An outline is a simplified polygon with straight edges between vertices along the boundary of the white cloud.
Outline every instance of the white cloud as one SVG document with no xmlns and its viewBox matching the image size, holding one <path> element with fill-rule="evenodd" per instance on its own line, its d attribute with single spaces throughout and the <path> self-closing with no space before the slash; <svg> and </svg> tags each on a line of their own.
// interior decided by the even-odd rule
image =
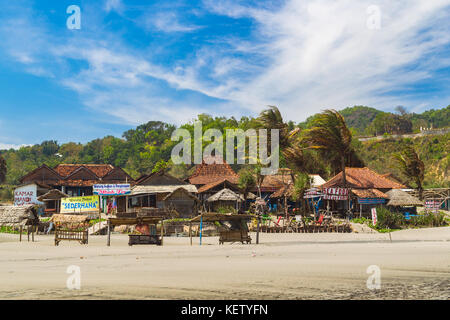
<svg viewBox="0 0 450 320">
<path fill-rule="evenodd" d="M 140 21 L 140 22 L 146 29 L 151 30 L 153 29 L 159 31 L 167 33 L 173 33 L 182 32 L 187 33 L 195 31 L 201 29 L 202 27 L 197 25 L 185 23 L 181 23 L 178 15 L 174 12 L 162 11 L 164 12 L 160 12 L 148 14 L 144 14 Z"/>
<path fill-rule="evenodd" d="M 13 149 L 17 150 L 21 148 L 22 147 L 30 146 L 32 145 L 26 144 L 15 144 L 1 143 L 0 141 L 0 150 L 6 150 Z"/>
<path fill-rule="evenodd" d="M 105 5 L 105 11 L 109 12 L 114 11 L 121 13 L 124 9 L 124 6 L 121 0 L 106 0 Z"/>
<path fill-rule="evenodd" d="M 421 81 L 432 79 L 436 70 L 450 65 L 450 59 L 441 52 L 450 42 L 450 26 L 446 18 L 450 4 L 448 0 L 423 1 L 419 0 L 377 1 L 382 13 L 381 30 L 369 30 L 366 25 L 368 1 L 333 0 L 287 1 L 280 7 L 251 7 L 234 1 L 205 1 L 205 7 L 212 12 L 236 19 L 245 18 L 253 20 L 252 38 L 241 39 L 238 34 L 226 37 L 216 36 L 214 40 L 202 46 L 186 58 L 169 65 L 158 64 L 149 53 L 128 47 L 119 35 L 103 33 L 74 37 L 69 40 L 58 38 L 43 27 L 33 29 L 31 22 L 25 19 L 16 19 L 14 24 L 0 30 L 10 55 L 25 65 L 28 72 L 43 76 L 53 75 L 64 85 L 77 92 L 87 108 L 100 110 L 110 115 L 110 121 L 137 124 L 153 119 L 179 123 L 188 121 L 201 112 L 226 115 L 255 114 L 268 105 L 279 105 L 286 118 L 300 121 L 324 108 L 340 108 L 360 104 L 386 108 L 403 105 L 416 111 L 426 107 L 447 105 L 449 96 L 417 96 L 413 92 L 406 94 L 404 89 Z M 196 31 L 200 26 L 181 22 L 177 14 L 164 12 L 144 16 L 146 25 L 167 33 Z M 64 70 L 65 60 L 82 60 L 87 66 L 74 75 L 55 70 L 54 64 L 62 64 L 56 69 Z M 124 9 L 120 1 L 106 1 L 106 11 Z M 403 94 L 386 94 L 401 89 Z"/>
</svg>

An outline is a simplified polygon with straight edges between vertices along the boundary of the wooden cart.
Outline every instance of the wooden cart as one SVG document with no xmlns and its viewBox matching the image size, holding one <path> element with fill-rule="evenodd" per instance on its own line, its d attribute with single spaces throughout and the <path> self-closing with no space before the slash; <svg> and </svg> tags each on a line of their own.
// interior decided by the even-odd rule
<svg viewBox="0 0 450 320">
<path fill-rule="evenodd" d="M 251 243 L 251 238 L 246 230 L 227 230 L 225 231 L 221 231 L 220 233 L 219 244 L 223 244 L 225 242 L 240 242 L 243 244 L 245 241 L 247 244 Z"/>
<path fill-rule="evenodd" d="M 162 240 L 160 235 L 145 235 L 129 234 L 129 246 L 136 245 L 150 245 L 148 244 L 162 245 Z"/>
<path fill-rule="evenodd" d="M 87 229 L 82 231 L 74 231 L 62 230 L 58 228 L 56 228 L 55 233 L 55 246 L 58 246 L 59 244 L 62 240 L 71 241 L 79 241 L 81 245 L 82 244 L 88 244 L 88 231 Z"/>
</svg>

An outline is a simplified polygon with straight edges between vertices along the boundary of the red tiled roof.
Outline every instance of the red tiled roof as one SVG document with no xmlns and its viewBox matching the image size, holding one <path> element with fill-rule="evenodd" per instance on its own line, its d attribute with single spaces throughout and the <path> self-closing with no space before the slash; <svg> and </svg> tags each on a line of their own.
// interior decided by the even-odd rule
<svg viewBox="0 0 450 320">
<path fill-rule="evenodd" d="M 266 192 L 271 192 L 276 191 L 288 185 L 293 183 L 291 172 L 291 170 L 286 168 L 283 168 L 279 169 L 278 173 L 273 175 L 267 175 L 265 176 L 261 185 L 261 191 Z"/>
<path fill-rule="evenodd" d="M 65 177 L 69 176 L 71 174 L 76 170 L 82 167 L 84 167 L 90 170 L 91 171 L 100 178 L 104 177 L 106 175 L 115 168 L 112 165 L 108 164 L 58 164 L 54 169 L 60 176 Z"/>
<path fill-rule="evenodd" d="M 353 188 L 364 189 L 400 189 L 405 188 L 405 186 L 390 180 L 373 171 L 366 167 L 364 168 L 346 168 L 346 173 L 347 187 Z M 321 188 L 338 187 L 343 187 L 342 171 L 335 176 L 321 186 Z"/>
<path fill-rule="evenodd" d="M 189 177 L 188 180 L 191 184 L 200 185 L 204 185 L 216 182 L 222 179 L 226 179 L 233 183 L 238 183 L 238 176 L 233 170 L 229 164 L 221 158 L 216 156 L 209 159 L 206 159 L 214 163 L 209 164 L 205 162 L 205 158 L 201 164 L 196 166 L 194 174 Z"/>
<path fill-rule="evenodd" d="M 389 197 L 384 193 L 376 189 L 352 189 L 352 193 L 353 193 L 359 198 L 379 198 L 388 199 Z"/>
<path fill-rule="evenodd" d="M 228 184 L 227 188 L 231 185 L 237 189 L 239 189 L 235 183 L 231 181 L 226 178 L 224 178 L 214 182 L 204 185 L 198 189 L 198 193 L 202 193 L 214 188 L 222 184 Z"/>
<path fill-rule="evenodd" d="M 285 196 L 289 197 L 293 194 L 294 188 L 293 184 L 291 183 L 288 184 L 281 187 L 276 191 L 272 194 L 271 193 L 270 198 L 280 198 Z"/>
</svg>

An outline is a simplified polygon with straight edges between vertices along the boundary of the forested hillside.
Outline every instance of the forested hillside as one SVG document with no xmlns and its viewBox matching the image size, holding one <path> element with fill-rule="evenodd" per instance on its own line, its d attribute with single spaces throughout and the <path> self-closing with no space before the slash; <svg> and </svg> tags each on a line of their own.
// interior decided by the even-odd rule
<svg viewBox="0 0 450 320">
<path fill-rule="evenodd" d="M 93 140 L 86 144 L 81 144 L 72 142 L 60 144 L 56 141 L 45 141 L 39 144 L 14 150 L 4 150 L 0 153 L 6 161 L 7 171 L 5 184 L 14 186 L 23 175 L 44 163 L 52 167 L 60 163 L 109 163 L 123 168 L 134 178 L 166 165 L 175 142 L 169 140 L 176 126 L 158 121 L 151 121 L 124 132 L 121 138 L 110 136 Z M 360 142 L 355 139 L 355 148 L 359 156 L 367 166 L 381 173 L 391 172 L 402 179 L 391 158 L 392 153 L 397 152 L 410 143 L 414 145 L 426 166 L 425 186 L 449 186 L 449 171 L 450 159 L 448 154 L 450 136 L 448 134 L 439 136 L 430 136 L 421 138 L 393 140 L 388 138 L 381 141 Z M 408 113 L 402 108 L 397 108 L 397 113 L 388 113 L 364 106 L 355 106 L 341 111 L 348 125 L 354 131 L 354 136 L 392 133 L 406 129 L 412 132 L 421 127 L 430 127 L 437 128 L 450 127 L 450 106 L 442 109 L 427 111 L 421 114 Z M 197 117 L 203 122 L 203 129 L 216 128 L 223 132 L 228 128 L 240 128 L 244 130 L 257 127 L 257 122 L 254 118 L 244 117 L 240 119 L 221 117 L 213 117 L 203 114 Z M 326 179 L 335 172 L 317 156 L 314 167 L 308 169 L 320 174 Z M 186 166 L 170 166 L 171 173 L 179 177 L 187 176 L 192 167 Z M 307 128 L 314 116 L 301 123 L 296 124 L 285 119 L 290 129 L 296 127 Z M 193 124 L 189 123 L 182 126 L 193 133 Z M 238 170 L 240 166 L 233 166 Z M 283 165 L 285 160 L 281 159 Z"/>
</svg>

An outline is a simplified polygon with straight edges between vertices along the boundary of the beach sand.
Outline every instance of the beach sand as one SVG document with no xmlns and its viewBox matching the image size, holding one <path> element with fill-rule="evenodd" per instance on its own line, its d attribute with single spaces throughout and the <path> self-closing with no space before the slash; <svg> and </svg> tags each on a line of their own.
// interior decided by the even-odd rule
<svg viewBox="0 0 450 320">
<path fill-rule="evenodd" d="M 399 231 L 392 233 L 392 243 L 388 234 L 335 234 L 260 234 L 260 245 L 229 244 L 218 245 L 218 237 L 203 238 L 203 246 L 198 246 L 198 238 L 194 238 L 194 246 L 189 246 L 189 237 L 164 237 L 164 246 L 127 246 L 127 235 L 112 234 L 111 248 L 106 246 L 106 236 L 90 236 L 88 245 L 81 245 L 76 242 L 61 242 L 58 247 L 54 247 L 53 236 L 38 235 L 35 242 L 18 242 L 18 235 L 0 234 L 0 299 L 450 299 L 450 227 Z M 66 272 L 70 265 L 79 266 L 81 271 L 81 290 L 67 290 L 66 283 L 69 276 Z M 368 290 L 366 283 L 369 276 L 366 272 L 370 265 L 377 265 L 381 271 L 381 290 Z M 255 241 L 256 235 L 250 234 Z"/>
</svg>

